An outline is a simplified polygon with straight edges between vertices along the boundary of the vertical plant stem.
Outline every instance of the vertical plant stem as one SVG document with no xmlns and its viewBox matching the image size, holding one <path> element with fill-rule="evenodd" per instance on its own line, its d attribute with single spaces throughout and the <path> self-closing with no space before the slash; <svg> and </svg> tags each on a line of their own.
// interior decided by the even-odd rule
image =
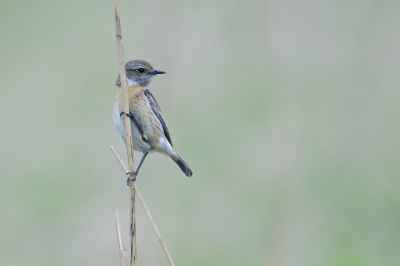
<svg viewBox="0 0 400 266">
<path fill-rule="evenodd" d="M 164 252 L 170 265 L 174 266 L 174 264 L 172 260 L 172 258 L 166 246 L 166 245 L 161 236 L 154 221 L 146 204 L 137 187 L 135 185 L 135 189 L 139 199 L 148 218 L 155 232 Z M 119 163 L 121 167 L 126 174 L 127 170 L 127 169 L 121 159 L 118 155 L 112 145 L 110 148 Z"/>
<path fill-rule="evenodd" d="M 120 258 L 120 262 L 121 266 L 126 266 L 126 258 L 125 251 L 123 247 L 120 230 L 120 221 L 118 211 L 116 207 L 112 208 L 114 209 L 115 221 L 116 225 L 117 235 L 119 247 Z"/>
<path fill-rule="evenodd" d="M 128 159 L 129 171 L 129 175 L 130 183 L 129 181 L 130 203 L 130 225 L 131 247 L 131 266 L 137 266 L 137 258 L 136 235 L 136 228 L 135 205 L 135 183 L 132 179 L 135 171 L 134 167 L 133 152 L 132 138 L 130 118 L 125 115 L 124 117 L 126 140 L 126 146 Z M 118 0 L 113 0 L 114 7 L 115 11 L 115 16 L 116 36 L 118 52 L 119 64 L 120 79 L 125 98 L 123 103 L 123 107 L 125 114 L 129 113 L 129 102 L 126 77 L 124 55 L 123 49 L 121 28 L 119 11 L 118 6 Z"/>
</svg>

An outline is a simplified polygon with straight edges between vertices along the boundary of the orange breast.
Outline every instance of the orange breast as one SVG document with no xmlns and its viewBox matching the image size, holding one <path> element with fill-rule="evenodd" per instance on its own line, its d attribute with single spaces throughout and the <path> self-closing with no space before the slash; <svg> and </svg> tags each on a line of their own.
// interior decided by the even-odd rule
<svg viewBox="0 0 400 266">
<path fill-rule="evenodd" d="M 129 106 L 129 110 L 131 110 L 141 104 L 144 104 L 140 102 L 146 99 L 142 98 L 145 97 L 141 92 L 146 89 L 146 87 L 136 86 L 129 86 L 128 89 Z M 114 107 L 119 113 L 123 111 L 124 92 L 122 88 L 120 87 L 119 87 L 116 94 L 115 99 Z"/>
</svg>

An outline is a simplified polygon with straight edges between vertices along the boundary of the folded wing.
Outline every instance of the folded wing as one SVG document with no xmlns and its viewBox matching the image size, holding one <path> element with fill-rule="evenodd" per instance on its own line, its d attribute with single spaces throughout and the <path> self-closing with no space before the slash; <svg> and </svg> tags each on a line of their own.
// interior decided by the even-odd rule
<svg viewBox="0 0 400 266">
<path fill-rule="evenodd" d="M 162 125 L 165 136 L 168 140 L 172 147 L 172 143 L 167 125 L 163 118 L 161 110 L 156 101 L 154 97 L 149 90 L 150 89 L 146 89 L 145 91 L 144 89 L 144 93 L 147 98 L 148 99 L 152 110 Z"/>
</svg>

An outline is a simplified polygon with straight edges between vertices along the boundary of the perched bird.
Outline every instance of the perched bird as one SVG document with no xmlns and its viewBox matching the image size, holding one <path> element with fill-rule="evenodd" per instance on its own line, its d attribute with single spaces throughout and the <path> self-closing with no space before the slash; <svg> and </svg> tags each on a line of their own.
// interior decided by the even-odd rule
<svg viewBox="0 0 400 266">
<path fill-rule="evenodd" d="M 129 114 L 124 113 L 123 106 L 124 95 L 121 86 L 120 76 L 118 76 L 116 83 L 118 88 L 114 103 L 113 114 L 114 123 L 118 132 L 122 139 L 126 142 L 125 137 L 124 117 L 122 115 L 124 114 L 130 117 L 131 121 L 132 137 L 132 143 L 134 150 L 143 152 L 143 156 L 134 175 L 134 182 L 141 166 L 149 152 L 155 151 L 168 156 L 179 166 L 186 176 L 191 177 L 193 173 L 189 166 L 183 160 L 173 148 L 171 139 L 168 128 L 160 109 L 155 99 L 148 88 L 153 77 L 158 74 L 165 74 L 165 71 L 155 70 L 152 65 L 145 61 L 141 60 L 134 60 L 126 63 L 125 67 L 128 87 L 129 107 Z M 129 183 L 129 177 L 127 182 Z"/>
</svg>

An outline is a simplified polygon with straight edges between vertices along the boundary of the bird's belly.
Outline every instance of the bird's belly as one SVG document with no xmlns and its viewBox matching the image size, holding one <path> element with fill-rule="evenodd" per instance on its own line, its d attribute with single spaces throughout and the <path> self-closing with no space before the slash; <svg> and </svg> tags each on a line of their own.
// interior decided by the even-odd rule
<svg viewBox="0 0 400 266">
<path fill-rule="evenodd" d="M 156 147 L 158 147 L 160 142 L 164 137 L 162 126 L 158 119 L 152 111 L 146 106 L 142 106 L 139 104 L 132 108 L 130 112 L 132 113 L 140 126 L 142 130 L 142 134 L 132 119 L 131 118 L 132 141 L 132 145 L 135 150 L 143 152 L 147 151 L 147 152 L 151 151 Z M 119 134 L 126 144 L 125 135 L 124 116 L 120 117 L 120 113 L 118 109 L 114 113 L 114 123 Z"/>
</svg>

